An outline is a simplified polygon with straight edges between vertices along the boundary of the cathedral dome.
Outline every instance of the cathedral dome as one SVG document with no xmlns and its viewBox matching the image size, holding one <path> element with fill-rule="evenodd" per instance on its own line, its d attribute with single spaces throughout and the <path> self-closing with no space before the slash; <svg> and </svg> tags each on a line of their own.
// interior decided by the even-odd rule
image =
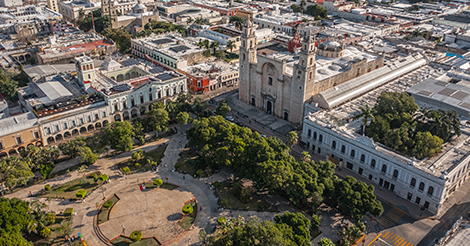
<svg viewBox="0 0 470 246">
<path fill-rule="evenodd" d="M 116 68 L 120 68 L 121 66 L 121 64 L 114 60 L 110 59 L 101 64 L 100 68 L 103 70 L 110 70 Z"/>
<path fill-rule="evenodd" d="M 335 41 L 327 41 L 323 44 L 326 46 L 330 48 L 334 48 L 342 46 L 337 42 Z"/>
<path fill-rule="evenodd" d="M 328 40 L 328 41 L 321 43 L 318 47 L 317 55 L 330 58 L 335 58 L 342 57 L 344 53 L 344 46 L 340 43 L 336 41 L 332 40 Z"/>
<path fill-rule="evenodd" d="M 132 9 L 133 13 L 143 13 L 147 12 L 147 7 L 139 1 L 139 3 L 135 5 Z"/>
</svg>

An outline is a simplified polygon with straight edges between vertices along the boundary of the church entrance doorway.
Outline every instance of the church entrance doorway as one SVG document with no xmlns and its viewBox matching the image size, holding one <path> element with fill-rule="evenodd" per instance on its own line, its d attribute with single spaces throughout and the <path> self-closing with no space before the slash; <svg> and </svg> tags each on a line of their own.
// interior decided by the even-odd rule
<svg viewBox="0 0 470 246">
<path fill-rule="evenodd" d="M 267 113 L 270 114 L 272 113 L 272 102 L 271 101 L 267 101 L 267 105 L 266 110 L 267 108 Z"/>
<path fill-rule="evenodd" d="M 256 102 L 255 98 L 252 98 L 251 102 L 252 106 L 255 106 L 256 108 Z"/>
</svg>

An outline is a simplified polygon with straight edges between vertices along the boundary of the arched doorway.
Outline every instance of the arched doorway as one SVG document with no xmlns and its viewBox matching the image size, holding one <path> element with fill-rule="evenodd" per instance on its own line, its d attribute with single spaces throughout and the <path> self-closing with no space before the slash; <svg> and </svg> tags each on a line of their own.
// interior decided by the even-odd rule
<svg viewBox="0 0 470 246">
<path fill-rule="evenodd" d="M 55 143 L 55 139 L 52 137 L 48 137 L 47 142 L 49 143 L 47 144 L 51 144 Z"/>
<path fill-rule="evenodd" d="M 85 127 L 81 127 L 80 129 L 80 133 L 86 133 L 86 131 L 87 131 Z"/>
<path fill-rule="evenodd" d="M 120 74 L 118 75 L 117 76 L 117 80 L 115 81 L 119 82 L 124 81 L 124 75 Z"/>
<path fill-rule="evenodd" d="M 252 98 L 251 103 L 251 105 L 256 107 L 256 99 L 254 98 Z"/>
<path fill-rule="evenodd" d="M 140 112 L 141 117 L 143 115 L 145 115 L 146 109 L 145 107 L 141 107 Z"/>
<path fill-rule="evenodd" d="M 9 156 L 16 155 L 18 154 L 16 150 L 15 149 L 11 149 L 8 153 L 9 153 Z"/>
<path fill-rule="evenodd" d="M 23 147 L 19 147 L 18 149 L 18 153 L 23 153 L 21 152 L 25 151 L 25 147 L 21 146 Z"/>
<path fill-rule="evenodd" d="M 126 73 L 125 78 L 127 80 L 129 80 L 131 76 L 129 73 Z"/>
<path fill-rule="evenodd" d="M 136 118 L 138 115 L 137 114 L 137 110 L 135 109 L 134 108 L 131 112 L 131 116 L 132 118 Z"/>
<path fill-rule="evenodd" d="M 36 146 L 41 147 L 39 146 L 43 146 L 43 145 L 41 141 L 37 141 L 39 142 L 36 142 Z"/>
<path fill-rule="evenodd" d="M 95 129 L 98 129 L 102 127 L 101 123 L 99 122 L 95 124 Z"/>
<path fill-rule="evenodd" d="M 92 124 L 87 127 L 88 131 L 93 131 L 94 129 L 94 125 Z"/>
<path fill-rule="evenodd" d="M 272 112 L 272 102 L 271 101 L 267 101 L 267 103 L 266 112 L 269 114 L 273 113 Z"/>
<path fill-rule="evenodd" d="M 126 110 L 124 113 L 123 111 L 123 120 L 129 120 L 130 119 L 129 114 Z"/>
<path fill-rule="evenodd" d="M 114 117 L 114 120 L 117 121 L 121 121 L 121 115 L 120 114 L 116 114 Z"/>
<path fill-rule="evenodd" d="M 64 139 L 67 138 L 71 138 L 72 136 L 70 132 L 65 132 L 64 135 Z"/>
<path fill-rule="evenodd" d="M 0 158 L 3 158 L 8 156 L 9 155 L 5 152 L 1 152 L 0 154 Z"/>
<path fill-rule="evenodd" d="M 106 126 L 108 123 L 108 121 L 106 120 L 103 121 L 103 126 Z"/>
<path fill-rule="evenodd" d="M 56 142 L 57 141 L 63 140 L 63 136 L 61 134 L 57 134 L 59 135 L 56 135 L 55 140 L 56 138 Z"/>
<path fill-rule="evenodd" d="M 289 121 L 289 114 L 286 112 L 284 112 L 284 118 L 283 116 L 284 120 Z"/>
<path fill-rule="evenodd" d="M 135 78 L 139 76 L 138 75 L 137 72 L 133 71 L 132 73 L 131 71 L 131 78 Z"/>
<path fill-rule="evenodd" d="M 73 129 L 75 130 L 72 130 L 72 135 L 78 135 L 79 133 L 77 129 Z"/>
</svg>

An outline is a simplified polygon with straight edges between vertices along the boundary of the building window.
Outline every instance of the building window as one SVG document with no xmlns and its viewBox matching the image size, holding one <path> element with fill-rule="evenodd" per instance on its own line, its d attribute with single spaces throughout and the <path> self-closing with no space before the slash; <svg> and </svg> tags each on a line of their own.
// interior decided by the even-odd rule
<svg viewBox="0 0 470 246">
<path fill-rule="evenodd" d="M 149 93 L 149 101 L 152 101 L 153 100 L 153 96 L 152 93 Z"/>
<path fill-rule="evenodd" d="M 351 150 L 350 157 L 353 158 L 355 157 L 355 150 Z"/>
<path fill-rule="evenodd" d="M 361 163 L 364 163 L 365 161 L 365 156 L 366 155 L 362 154 L 360 160 Z"/>
<path fill-rule="evenodd" d="M 346 167 L 351 170 L 353 169 L 353 164 L 349 162 L 348 161 Z"/>
<path fill-rule="evenodd" d="M 415 203 L 418 204 L 420 204 L 420 199 L 421 201 L 420 197 L 416 197 Z"/>
<path fill-rule="evenodd" d="M 341 153 L 344 154 L 345 152 L 345 147 L 343 144 L 341 148 Z"/>
<path fill-rule="evenodd" d="M 273 85 L 273 81 L 272 77 L 268 77 L 268 83 L 269 85 Z"/>
<path fill-rule="evenodd" d="M 39 134 L 40 133 L 36 131 L 35 133 L 34 131 L 34 137 L 35 139 L 39 139 L 40 138 Z"/>
<path fill-rule="evenodd" d="M 407 198 L 410 202 L 412 198 L 412 193 L 408 193 Z"/>
<path fill-rule="evenodd" d="M 317 138 L 317 133 L 315 131 L 313 134 L 313 139 L 316 140 Z"/>
<path fill-rule="evenodd" d="M 104 112 L 102 113 L 103 117 L 106 117 L 106 112 Z"/>
<path fill-rule="evenodd" d="M 321 154 L 321 148 L 319 146 L 318 150 L 318 154 Z"/>
<path fill-rule="evenodd" d="M 336 148 L 336 141 L 332 141 L 332 149 L 335 150 Z"/>
<path fill-rule="evenodd" d="M 371 160 L 371 165 L 370 165 L 372 169 L 375 169 L 376 165 L 376 160 L 374 159 Z"/>
<path fill-rule="evenodd" d="M 319 142 L 321 143 L 323 139 L 323 137 L 321 133 L 319 136 Z"/>
<path fill-rule="evenodd" d="M 144 96 L 140 96 L 140 103 L 143 104 L 144 102 Z"/>
<path fill-rule="evenodd" d="M 16 137 L 16 142 L 18 145 L 23 143 L 22 142 L 21 135 L 20 137 Z"/>
<path fill-rule="evenodd" d="M 0 150 L 3 150 L 4 149 L 3 142 L 0 142 Z"/>
<path fill-rule="evenodd" d="M 55 125 L 54 128 L 57 133 L 59 130 L 59 126 L 57 125 Z"/>
<path fill-rule="evenodd" d="M 425 185 L 422 181 L 421 183 L 420 181 L 419 188 L 418 187 L 419 191 L 423 191 L 424 189 Z"/>
<path fill-rule="evenodd" d="M 97 114 L 95 114 L 95 120 L 98 120 L 99 119 L 99 115 Z"/>
<path fill-rule="evenodd" d="M 410 184 L 410 186 L 414 188 L 416 184 L 416 179 L 414 178 L 412 178 Z"/>
<path fill-rule="evenodd" d="M 197 87 L 201 87 L 201 81 L 197 81 Z"/>
<path fill-rule="evenodd" d="M 396 179 L 397 179 L 398 175 L 398 170 L 395 169 L 393 173 L 393 178 Z"/>
<path fill-rule="evenodd" d="M 46 134 L 51 134 L 51 132 L 50 128 L 46 127 L 45 130 Z"/>
<path fill-rule="evenodd" d="M 384 163 L 384 165 L 382 165 L 382 170 L 380 170 L 384 173 L 386 173 L 387 169 L 387 167 Z"/>
<path fill-rule="evenodd" d="M 88 123 L 89 122 L 91 122 L 91 116 L 87 116 Z"/>
<path fill-rule="evenodd" d="M 308 131 L 307 135 L 310 139 L 311 135 L 311 130 L 309 128 Z"/>
<path fill-rule="evenodd" d="M 131 99 L 131 107 L 134 107 L 135 106 L 135 102 L 134 99 Z"/>
<path fill-rule="evenodd" d="M 84 123 L 83 118 L 80 118 L 79 121 L 80 125 Z"/>
<path fill-rule="evenodd" d="M 63 129 L 67 129 L 67 123 L 63 123 Z"/>
<path fill-rule="evenodd" d="M 428 189 L 428 195 L 432 196 L 434 191 L 434 189 L 431 185 Z"/>
<path fill-rule="evenodd" d="M 76 125 L 74 120 L 72 120 L 71 123 L 72 127 L 76 127 L 74 126 Z"/>
</svg>

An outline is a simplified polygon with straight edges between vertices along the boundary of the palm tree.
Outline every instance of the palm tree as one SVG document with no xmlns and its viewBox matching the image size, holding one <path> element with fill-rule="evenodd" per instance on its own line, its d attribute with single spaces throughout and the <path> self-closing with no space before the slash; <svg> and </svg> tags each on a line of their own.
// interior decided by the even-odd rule
<svg viewBox="0 0 470 246">
<path fill-rule="evenodd" d="M 235 42 L 234 42 L 231 40 L 230 39 L 227 43 L 226 47 L 230 50 L 231 54 L 232 52 L 232 51 L 235 47 L 236 49 L 236 45 Z"/>
<path fill-rule="evenodd" d="M 360 108 L 361 112 L 360 114 L 355 116 L 354 119 L 356 120 L 362 118 L 363 118 L 363 137 L 365 134 L 365 128 L 370 118 L 372 120 L 375 118 L 372 112 L 372 108 L 371 110 L 367 104 L 366 107 L 367 108 Z"/>
<path fill-rule="evenodd" d="M 213 48 L 214 52 L 213 51 L 214 55 L 216 53 L 216 49 L 219 47 L 219 43 L 217 41 L 213 41 L 210 46 L 210 48 Z"/>
<path fill-rule="evenodd" d="M 190 17 L 189 17 L 186 22 L 188 23 L 186 24 L 191 24 L 194 20 Z"/>
<path fill-rule="evenodd" d="M 427 122 L 429 119 L 431 115 L 431 111 L 426 107 L 422 107 L 424 108 L 420 108 L 420 109 L 415 115 L 416 119 L 423 122 Z"/>
<path fill-rule="evenodd" d="M 306 5 L 306 1 L 304 0 L 302 0 L 300 3 L 301 11 L 303 14 L 304 10 L 304 9 Z"/>
<path fill-rule="evenodd" d="M 47 204 L 37 201 L 33 201 L 31 204 L 31 220 L 28 225 L 28 229 L 30 233 L 33 232 L 37 234 L 44 234 L 41 232 L 46 231 L 47 226 L 51 221 L 50 217 L 47 214 L 43 209 L 48 206 L 47 205 Z M 49 235 L 46 233 L 42 236 L 46 237 Z M 49 229 L 49 233 L 50 235 L 50 231 Z"/>
<path fill-rule="evenodd" d="M 197 18 L 195 21 L 195 23 L 201 25 L 205 24 L 205 20 L 202 18 Z"/>
<path fill-rule="evenodd" d="M 333 246 L 335 245 L 330 239 L 326 238 L 322 238 L 318 243 L 318 246 Z"/>
<path fill-rule="evenodd" d="M 85 13 L 83 8 L 80 8 L 79 11 L 79 19 L 82 19 L 84 17 Z"/>
<path fill-rule="evenodd" d="M 287 143 L 292 149 L 292 146 L 298 142 L 298 136 L 296 132 L 292 131 L 287 134 Z"/>
<path fill-rule="evenodd" d="M 301 153 L 301 161 L 304 162 L 309 162 L 311 160 L 311 156 L 308 152 L 304 151 Z"/>
</svg>

